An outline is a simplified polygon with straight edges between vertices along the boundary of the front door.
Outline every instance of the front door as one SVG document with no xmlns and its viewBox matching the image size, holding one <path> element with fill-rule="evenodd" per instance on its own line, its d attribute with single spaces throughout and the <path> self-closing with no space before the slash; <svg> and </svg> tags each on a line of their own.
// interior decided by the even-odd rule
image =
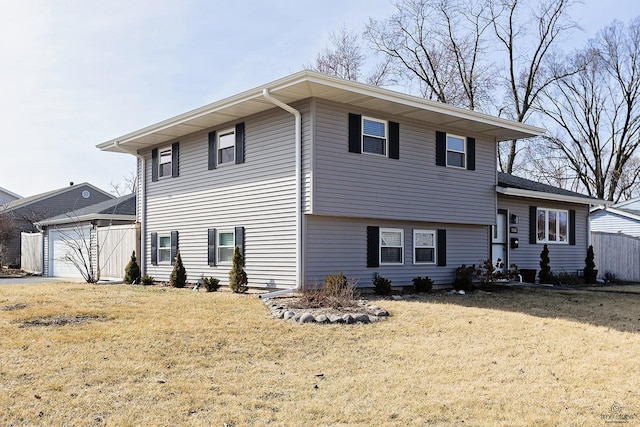
<svg viewBox="0 0 640 427">
<path fill-rule="evenodd" d="M 504 271 L 508 268 L 507 261 L 507 243 L 508 239 L 507 212 L 506 210 L 498 210 L 496 221 L 496 225 L 492 226 L 492 245 L 491 249 L 493 266 L 496 267 L 496 271 Z"/>
</svg>

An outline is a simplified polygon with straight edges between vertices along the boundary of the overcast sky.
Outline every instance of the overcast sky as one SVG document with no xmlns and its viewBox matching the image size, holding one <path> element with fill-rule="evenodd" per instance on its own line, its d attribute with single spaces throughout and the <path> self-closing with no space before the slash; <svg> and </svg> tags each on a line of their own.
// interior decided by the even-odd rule
<svg viewBox="0 0 640 427">
<path fill-rule="evenodd" d="M 328 41 L 328 33 L 344 25 L 360 32 L 369 18 L 382 19 L 395 11 L 390 0 L 233 0 L 0 0 L 0 186 L 24 197 L 66 186 L 71 182 L 88 182 L 110 192 L 112 182 L 121 182 L 135 170 L 135 159 L 131 155 L 100 152 L 95 145 L 184 112 L 271 81 L 302 69 Z M 640 14 L 640 3 L 636 0 L 586 0 L 584 5 L 576 7 L 574 16 L 585 30 L 581 37 L 585 40 L 614 19 L 625 21 Z"/>
</svg>

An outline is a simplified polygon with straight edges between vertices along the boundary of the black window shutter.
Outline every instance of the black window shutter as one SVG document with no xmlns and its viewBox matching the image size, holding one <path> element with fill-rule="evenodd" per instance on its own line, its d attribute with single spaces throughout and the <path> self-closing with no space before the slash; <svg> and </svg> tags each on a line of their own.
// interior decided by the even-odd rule
<svg viewBox="0 0 640 427">
<path fill-rule="evenodd" d="M 436 165 L 441 166 L 446 166 L 446 133 L 444 132 L 436 131 Z"/>
<path fill-rule="evenodd" d="M 158 161 L 158 150 L 159 149 L 155 148 L 152 151 L 152 180 L 153 182 L 158 181 L 158 166 L 159 168 Z"/>
<path fill-rule="evenodd" d="M 372 268 L 379 267 L 379 227 L 373 226 L 367 226 L 367 267 Z"/>
<path fill-rule="evenodd" d="M 178 231 L 171 231 L 170 237 L 171 241 L 170 253 L 171 263 L 173 266 L 174 264 L 178 249 Z"/>
<path fill-rule="evenodd" d="M 575 245 L 576 243 L 576 223 L 575 225 L 576 219 L 576 211 L 574 210 L 569 210 L 569 244 L 571 245 Z"/>
<path fill-rule="evenodd" d="M 216 148 L 216 133 L 217 132 L 213 131 L 208 134 L 208 170 L 212 170 L 216 168 L 217 160 L 216 153 L 217 155 Z"/>
<path fill-rule="evenodd" d="M 236 125 L 235 130 L 236 145 L 235 146 L 235 163 L 237 164 L 244 163 L 244 158 L 245 136 L 245 127 L 244 123 L 240 123 Z"/>
<path fill-rule="evenodd" d="M 244 227 L 235 227 L 235 244 L 239 249 L 240 253 L 244 259 L 245 256 L 244 243 Z"/>
<path fill-rule="evenodd" d="M 475 138 L 468 137 L 467 140 L 467 169 L 470 170 L 475 170 Z"/>
<path fill-rule="evenodd" d="M 537 206 L 529 206 L 529 244 L 537 244 Z"/>
<path fill-rule="evenodd" d="M 362 137 L 362 120 L 360 115 L 349 113 L 349 152 L 357 153 L 361 153 Z"/>
<path fill-rule="evenodd" d="M 176 142 L 172 144 L 172 177 L 177 177 L 179 174 L 179 142 Z"/>
<path fill-rule="evenodd" d="M 208 229 L 208 266 L 216 266 L 216 229 Z"/>
<path fill-rule="evenodd" d="M 446 250 L 447 252 L 446 233 L 446 229 L 437 229 L 437 266 L 447 266 L 447 257 Z"/>
<path fill-rule="evenodd" d="M 389 157 L 393 159 L 399 159 L 399 123 L 395 122 L 389 122 Z"/>
<path fill-rule="evenodd" d="M 154 233 L 151 233 L 151 263 L 153 265 L 157 265 L 157 258 L 158 252 L 157 254 L 158 237 L 157 233 L 153 232 Z"/>
</svg>

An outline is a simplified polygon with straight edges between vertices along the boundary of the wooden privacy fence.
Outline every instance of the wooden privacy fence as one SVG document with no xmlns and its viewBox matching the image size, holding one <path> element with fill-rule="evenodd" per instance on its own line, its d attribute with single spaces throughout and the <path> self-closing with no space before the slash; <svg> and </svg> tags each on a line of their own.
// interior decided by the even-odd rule
<svg viewBox="0 0 640 427">
<path fill-rule="evenodd" d="M 43 274 L 43 237 L 42 233 L 29 233 L 21 232 L 21 268 L 26 272 L 34 274 Z"/>
<path fill-rule="evenodd" d="M 598 276 L 603 279 L 606 273 L 612 273 L 616 275 L 619 280 L 634 282 L 640 282 L 640 238 L 624 234 L 618 233 L 591 232 L 591 239 L 594 250 L 596 267 L 599 271 Z"/>
<path fill-rule="evenodd" d="M 124 270 L 131 257 L 132 253 L 135 249 L 137 258 L 140 251 L 137 248 L 138 237 L 137 228 L 135 224 L 130 225 L 123 225 L 103 227 L 98 227 L 97 232 L 98 248 L 98 260 L 100 279 L 103 280 L 108 279 L 119 280 L 124 277 Z"/>
</svg>

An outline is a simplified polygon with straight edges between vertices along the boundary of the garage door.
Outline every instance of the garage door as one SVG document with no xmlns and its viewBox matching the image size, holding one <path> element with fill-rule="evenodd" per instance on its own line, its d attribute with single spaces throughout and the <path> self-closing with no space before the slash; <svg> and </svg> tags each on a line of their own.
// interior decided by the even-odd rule
<svg viewBox="0 0 640 427">
<path fill-rule="evenodd" d="M 90 227 L 78 228 L 55 230 L 50 230 L 49 235 L 49 275 L 56 277 L 64 277 L 83 278 L 79 268 L 74 264 L 74 260 L 78 265 L 88 264 L 89 256 L 88 252 L 90 240 Z"/>
</svg>

